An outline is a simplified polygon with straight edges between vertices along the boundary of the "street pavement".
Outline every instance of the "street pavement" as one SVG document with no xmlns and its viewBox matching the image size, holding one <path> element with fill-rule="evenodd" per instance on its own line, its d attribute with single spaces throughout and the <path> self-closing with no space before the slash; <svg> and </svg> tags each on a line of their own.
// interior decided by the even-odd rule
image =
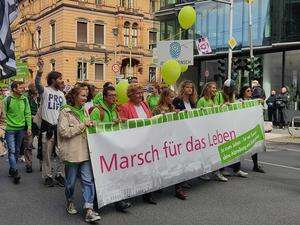
<svg viewBox="0 0 300 225">
<path fill-rule="evenodd" d="M 100 210 L 102 220 L 97 224 L 108 225 L 207 225 L 300 225 L 300 144 L 268 142 L 266 152 L 259 155 L 259 159 L 267 173 L 265 174 L 251 172 L 252 164 L 251 160 L 246 160 L 242 162 L 243 169 L 250 173 L 248 178 L 229 177 L 229 182 L 225 183 L 214 181 L 201 181 L 194 178 L 192 189 L 188 190 L 189 196 L 186 202 L 173 197 L 173 188 L 164 189 L 162 193 L 154 193 L 158 203 L 156 206 L 143 203 L 140 197 L 131 200 L 134 206 L 126 214 L 116 212 L 113 206 L 107 206 Z M 8 168 L 6 158 L 2 157 L 0 161 L 0 225 L 57 225 L 86 224 L 80 215 L 70 216 L 65 212 L 64 197 L 64 188 L 58 187 L 48 188 L 43 185 L 37 162 L 35 160 L 34 173 L 26 174 L 23 168 L 21 185 L 14 185 L 7 176 Z M 80 208 L 82 201 L 80 195 L 80 187 L 78 184 L 77 193 L 77 207 Z"/>
</svg>

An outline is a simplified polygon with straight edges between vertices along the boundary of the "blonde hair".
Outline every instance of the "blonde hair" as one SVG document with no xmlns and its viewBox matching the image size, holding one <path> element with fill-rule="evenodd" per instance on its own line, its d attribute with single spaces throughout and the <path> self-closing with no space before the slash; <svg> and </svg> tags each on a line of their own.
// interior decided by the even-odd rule
<svg viewBox="0 0 300 225">
<path fill-rule="evenodd" d="M 207 83 L 206 83 L 204 87 L 203 88 L 201 95 L 201 97 L 206 97 L 208 95 L 208 91 L 211 86 L 215 85 L 216 86 L 217 85 L 216 82 L 212 81 Z"/>
<path fill-rule="evenodd" d="M 184 81 L 180 84 L 179 89 L 178 97 L 182 99 L 184 95 L 184 90 L 187 85 L 192 85 L 193 92 L 189 98 L 189 99 L 192 103 L 196 103 L 198 99 L 198 97 L 197 93 L 196 88 L 193 82 L 189 80 L 186 80 Z"/>
</svg>

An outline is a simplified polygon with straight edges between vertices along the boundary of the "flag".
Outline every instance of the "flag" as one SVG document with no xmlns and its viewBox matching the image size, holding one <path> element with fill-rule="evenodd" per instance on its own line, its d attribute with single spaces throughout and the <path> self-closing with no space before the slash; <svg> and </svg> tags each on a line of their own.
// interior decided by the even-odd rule
<svg viewBox="0 0 300 225">
<path fill-rule="evenodd" d="M 18 0 L 0 0 L 0 79 L 3 79 L 11 77 L 16 75 L 16 63 L 14 51 L 14 45 L 11 32 L 10 25 L 18 15 Z"/>
</svg>

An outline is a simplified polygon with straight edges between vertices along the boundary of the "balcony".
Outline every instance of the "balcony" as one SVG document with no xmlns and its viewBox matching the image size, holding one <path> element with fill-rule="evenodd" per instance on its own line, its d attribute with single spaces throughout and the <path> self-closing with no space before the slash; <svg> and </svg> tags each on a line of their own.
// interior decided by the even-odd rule
<svg viewBox="0 0 300 225">
<path fill-rule="evenodd" d="M 124 6 L 119 6 L 118 5 L 117 10 L 118 13 L 127 14 L 139 15 L 143 13 L 142 12 L 140 9 Z"/>
</svg>

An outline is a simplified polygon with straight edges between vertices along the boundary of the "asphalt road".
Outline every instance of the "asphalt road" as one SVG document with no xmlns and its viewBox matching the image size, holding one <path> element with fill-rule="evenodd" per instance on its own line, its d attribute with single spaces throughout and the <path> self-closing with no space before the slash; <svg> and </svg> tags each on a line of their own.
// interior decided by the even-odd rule
<svg viewBox="0 0 300 225">
<path fill-rule="evenodd" d="M 143 203 L 139 197 L 131 201 L 135 204 L 126 214 L 116 212 L 112 206 L 105 207 L 100 212 L 103 218 L 99 223 L 103 225 L 181 225 L 265 225 L 300 225 L 300 145 L 290 144 L 268 144 L 268 152 L 261 154 L 260 159 L 267 174 L 260 174 L 251 172 L 252 162 L 247 160 L 242 163 L 244 170 L 249 171 L 249 178 L 230 177 L 230 182 L 222 183 L 215 181 L 200 181 L 196 179 L 192 181 L 193 187 L 188 191 L 189 197 L 185 202 L 173 197 L 173 188 L 167 189 L 160 193 L 154 194 L 159 204 L 155 206 Z M 27 174 L 23 171 L 20 185 L 13 185 L 7 175 L 8 166 L 5 158 L 0 158 L 0 225 L 58 225 L 85 224 L 80 215 L 70 216 L 66 214 L 64 202 L 64 189 L 59 187 L 48 188 L 43 185 L 36 163 L 34 174 Z M 77 187 L 77 207 L 81 206 L 80 188 Z"/>
</svg>

